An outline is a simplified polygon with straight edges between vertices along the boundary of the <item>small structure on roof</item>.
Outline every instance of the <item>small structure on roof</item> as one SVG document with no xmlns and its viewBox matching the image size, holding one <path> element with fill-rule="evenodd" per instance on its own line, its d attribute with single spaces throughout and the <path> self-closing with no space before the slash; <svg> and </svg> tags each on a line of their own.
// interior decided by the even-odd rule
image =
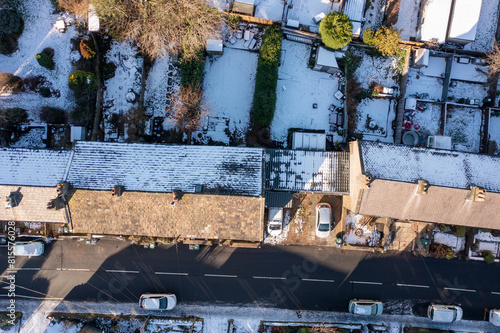
<svg viewBox="0 0 500 333">
<path fill-rule="evenodd" d="M 417 30 L 417 41 L 425 42 L 434 39 L 439 43 L 443 43 L 446 41 L 450 11 L 452 4 L 452 0 L 424 0 L 421 2 Z"/>
<path fill-rule="evenodd" d="M 298 29 L 300 26 L 299 20 L 288 19 L 286 25 L 288 27 Z"/>
<path fill-rule="evenodd" d="M 320 150 L 324 151 L 326 148 L 326 133 L 314 133 L 298 132 L 294 132 L 292 136 L 292 149 L 316 150 Z"/>
<path fill-rule="evenodd" d="M 319 13 L 318 15 L 314 16 L 312 20 L 313 20 L 314 24 L 318 24 L 320 23 L 322 19 L 326 17 L 326 14 L 323 12 Z"/>
<path fill-rule="evenodd" d="M 98 32 L 100 29 L 100 22 L 99 18 L 96 14 L 96 12 L 94 6 L 91 4 L 89 4 L 88 15 L 88 28 L 89 32 Z"/>
<path fill-rule="evenodd" d="M 454 0 L 453 5 L 450 24 L 448 32 L 448 41 L 459 43 L 469 43 L 474 41 L 476 37 L 476 32 L 481 10 L 482 0 Z"/>
<path fill-rule="evenodd" d="M 313 70 L 325 72 L 332 74 L 336 72 L 339 68 L 335 56 L 335 52 L 330 51 L 323 47 L 319 47 L 316 54 L 315 63 Z"/>
<path fill-rule="evenodd" d="M 348 16 L 351 21 L 353 28 L 353 36 L 358 37 L 361 35 L 361 27 L 364 20 L 364 16 L 365 4 L 366 0 L 346 0 L 343 5 L 343 12 Z"/>
<path fill-rule="evenodd" d="M 223 44 L 222 40 L 207 40 L 206 49 L 206 50 L 208 54 L 217 55 L 222 55 L 223 53 Z"/>
<path fill-rule="evenodd" d="M 255 8 L 254 4 L 254 0 L 235 0 L 233 3 L 232 12 L 248 15 L 253 16 L 254 14 L 254 8 Z"/>
</svg>

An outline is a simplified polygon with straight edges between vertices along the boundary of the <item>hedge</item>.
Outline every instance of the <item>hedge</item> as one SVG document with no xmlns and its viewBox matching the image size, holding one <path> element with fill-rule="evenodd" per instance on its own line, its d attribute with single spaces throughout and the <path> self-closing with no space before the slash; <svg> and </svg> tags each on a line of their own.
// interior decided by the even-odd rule
<svg viewBox="0 0 500 333">
<path fill-rule="evenodd" d="M 0 10 L 0 34 L 21 34 L 24 27 L 22 19 L 19 14 L 14 11 L 10 10 Z"/>
<path fill-rule="evenodd" d="M 204 68 L 204 61 L 203 57 L 204 53 L 202 49 L 194 57 L 187 59 L 182 58 L 180 61 L 181 79 L 181 85 L 185 87 L 188 86 L 201 86 L 203 78 Z"/>
<path fill-rule="evenodd" d="M 281 51 L 282 30 L 277 26 L 271 26 L 266 29 L 263 37 L 262 44 L 259 53 L 259 57 L 256 76 L 256 83 L 253 101 L 252 114 L 253 123 L 257 125 L 269 126 L 273 120 L 276 104 L 276 92 L 278 76 L 279 59 Z"/>
<path fill-rule="evenodd" d="M 65 124 L 67 121 L 67 112 L 59 108 L 47 106 L 45 106 L 41 108 L 40 115 L 40 119 L 45 122 L 51 124 Z"/>
<path fill-rule="evenodd" d="M 38 53 L 36 56 L 36 60 L 38 61 L 39 65 L 50 70 L 52 70 L 55 68 L 55 64 L 51 58 L 45 53 L 41 52 L 43 53 Z"/>
<path fill-rule="evenodd" d="M 68 78 L 68 84 L 70 88 L 76 91 L 82 92 L 83 91 L 97 91 L 97 78 L 94 73 L 81 70 L 76 70 L 71 73 Z"/>
</svg>

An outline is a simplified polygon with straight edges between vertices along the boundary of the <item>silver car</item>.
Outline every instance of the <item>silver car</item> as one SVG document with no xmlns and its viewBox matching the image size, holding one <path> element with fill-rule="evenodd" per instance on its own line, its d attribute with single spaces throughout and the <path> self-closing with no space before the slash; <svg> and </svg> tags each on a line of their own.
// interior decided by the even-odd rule
<svg viewBox="0 0 500 333">
<path fill-rule="evenodd" d="M 427 314 L 428 318 L 436 322 L 450 323 L 461 320 L 463 315 L 463 311 L 459 306 L 451 305 L 444 305 L 432 304 L 428 306 Z"/>
<path fill-rule="evenodd" d="M 383 310 L 383 303 L 379 301 L 375 300 L 357 299 L 352 299 L 349 303 L 349 312 L 353 314 L 366 315 L 378 315 L 382 314 Z"/>
<path fill-rule="evenodd" d="M 491 309 L 489 315 L 489 322 L 495 326 L 500 326 L 500 309 Z"/>
<path fill-rule="evenodd" d="M 144 294 L 140 297 L 139 304 L 140 308 L 146 310 L 171 310 L 176 307 L 177 301 L 175 294 Z"/>
<path fill-rule="evenodd" d="M 331 208 L 330 204 L 326 203 L 319 203 L 316 208 L 316 236 L 321 238 L 325 238 L 330 235 L 331 227 Z"/>
<path fill-rule="evenodd" d="M 30 241 L 26 242 L 22 241 L 14 242 L 13 253 L 16 256 L 39 256 L 43 254 L 44 252 L 44 244 L 43 242 L 35 241 Z"/>
</svg>

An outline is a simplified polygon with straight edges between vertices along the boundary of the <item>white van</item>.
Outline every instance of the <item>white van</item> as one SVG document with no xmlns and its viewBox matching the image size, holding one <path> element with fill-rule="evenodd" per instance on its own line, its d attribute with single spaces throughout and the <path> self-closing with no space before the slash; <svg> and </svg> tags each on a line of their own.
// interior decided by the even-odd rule
<svg viewBox="0 0 500 333">
<path fill-rule="evenodd" d="M 283 208 L 278 208 L 270 207 L 269 210 L 269 214 L 267 231 L 269 235 L 276 236 L 280 234 L 282 230 L 283 226 Z"/>
</svg>

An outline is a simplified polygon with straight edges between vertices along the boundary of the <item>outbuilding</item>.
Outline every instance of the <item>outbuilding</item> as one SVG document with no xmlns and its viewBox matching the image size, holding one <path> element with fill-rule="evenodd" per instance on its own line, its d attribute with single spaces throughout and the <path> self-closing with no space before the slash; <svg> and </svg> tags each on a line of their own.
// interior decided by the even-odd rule
<svg viewBox="0 0 500 333">
<path fill-rule="evenodd" d="M 450 26 L 448 32 L 448 41 L 464 44 L 469 43 L 474 41 L 476 37 L 476 33 L 481 10 L 482 0 L 454 0 L 451 16 Z"/>
<path fill-rule="evenodd" d="M 417 32 L 417 41 L 425 42 L 434 39 L 439 43 L 444 43 L 446 40 L 450 13 L 452 4 L 452 0 L 423 0 L 421 3 L 418 21 Z"/>
<path fill-rule="evenodd" d="M 246 15 L 253 16 L 254 12 L 254 0 L 238 0 L 233 2 L 232 12 Z"/>
<path fill-rule="evenodd" d="M 207 40 L 206 50 L 208 54 L 217 55 L 222 55 L 223 53 L 223 44 L 222 40 Z"/>
<path fill-rule="evenodd" d="M 316 54 L 315 64 L 313 70 L 325 72 L 332 74 L 338 71 L 339 68 L 335 56 L 335 52 L 330 51 L 323 47 L 319 47 Z"/>
</svg>

